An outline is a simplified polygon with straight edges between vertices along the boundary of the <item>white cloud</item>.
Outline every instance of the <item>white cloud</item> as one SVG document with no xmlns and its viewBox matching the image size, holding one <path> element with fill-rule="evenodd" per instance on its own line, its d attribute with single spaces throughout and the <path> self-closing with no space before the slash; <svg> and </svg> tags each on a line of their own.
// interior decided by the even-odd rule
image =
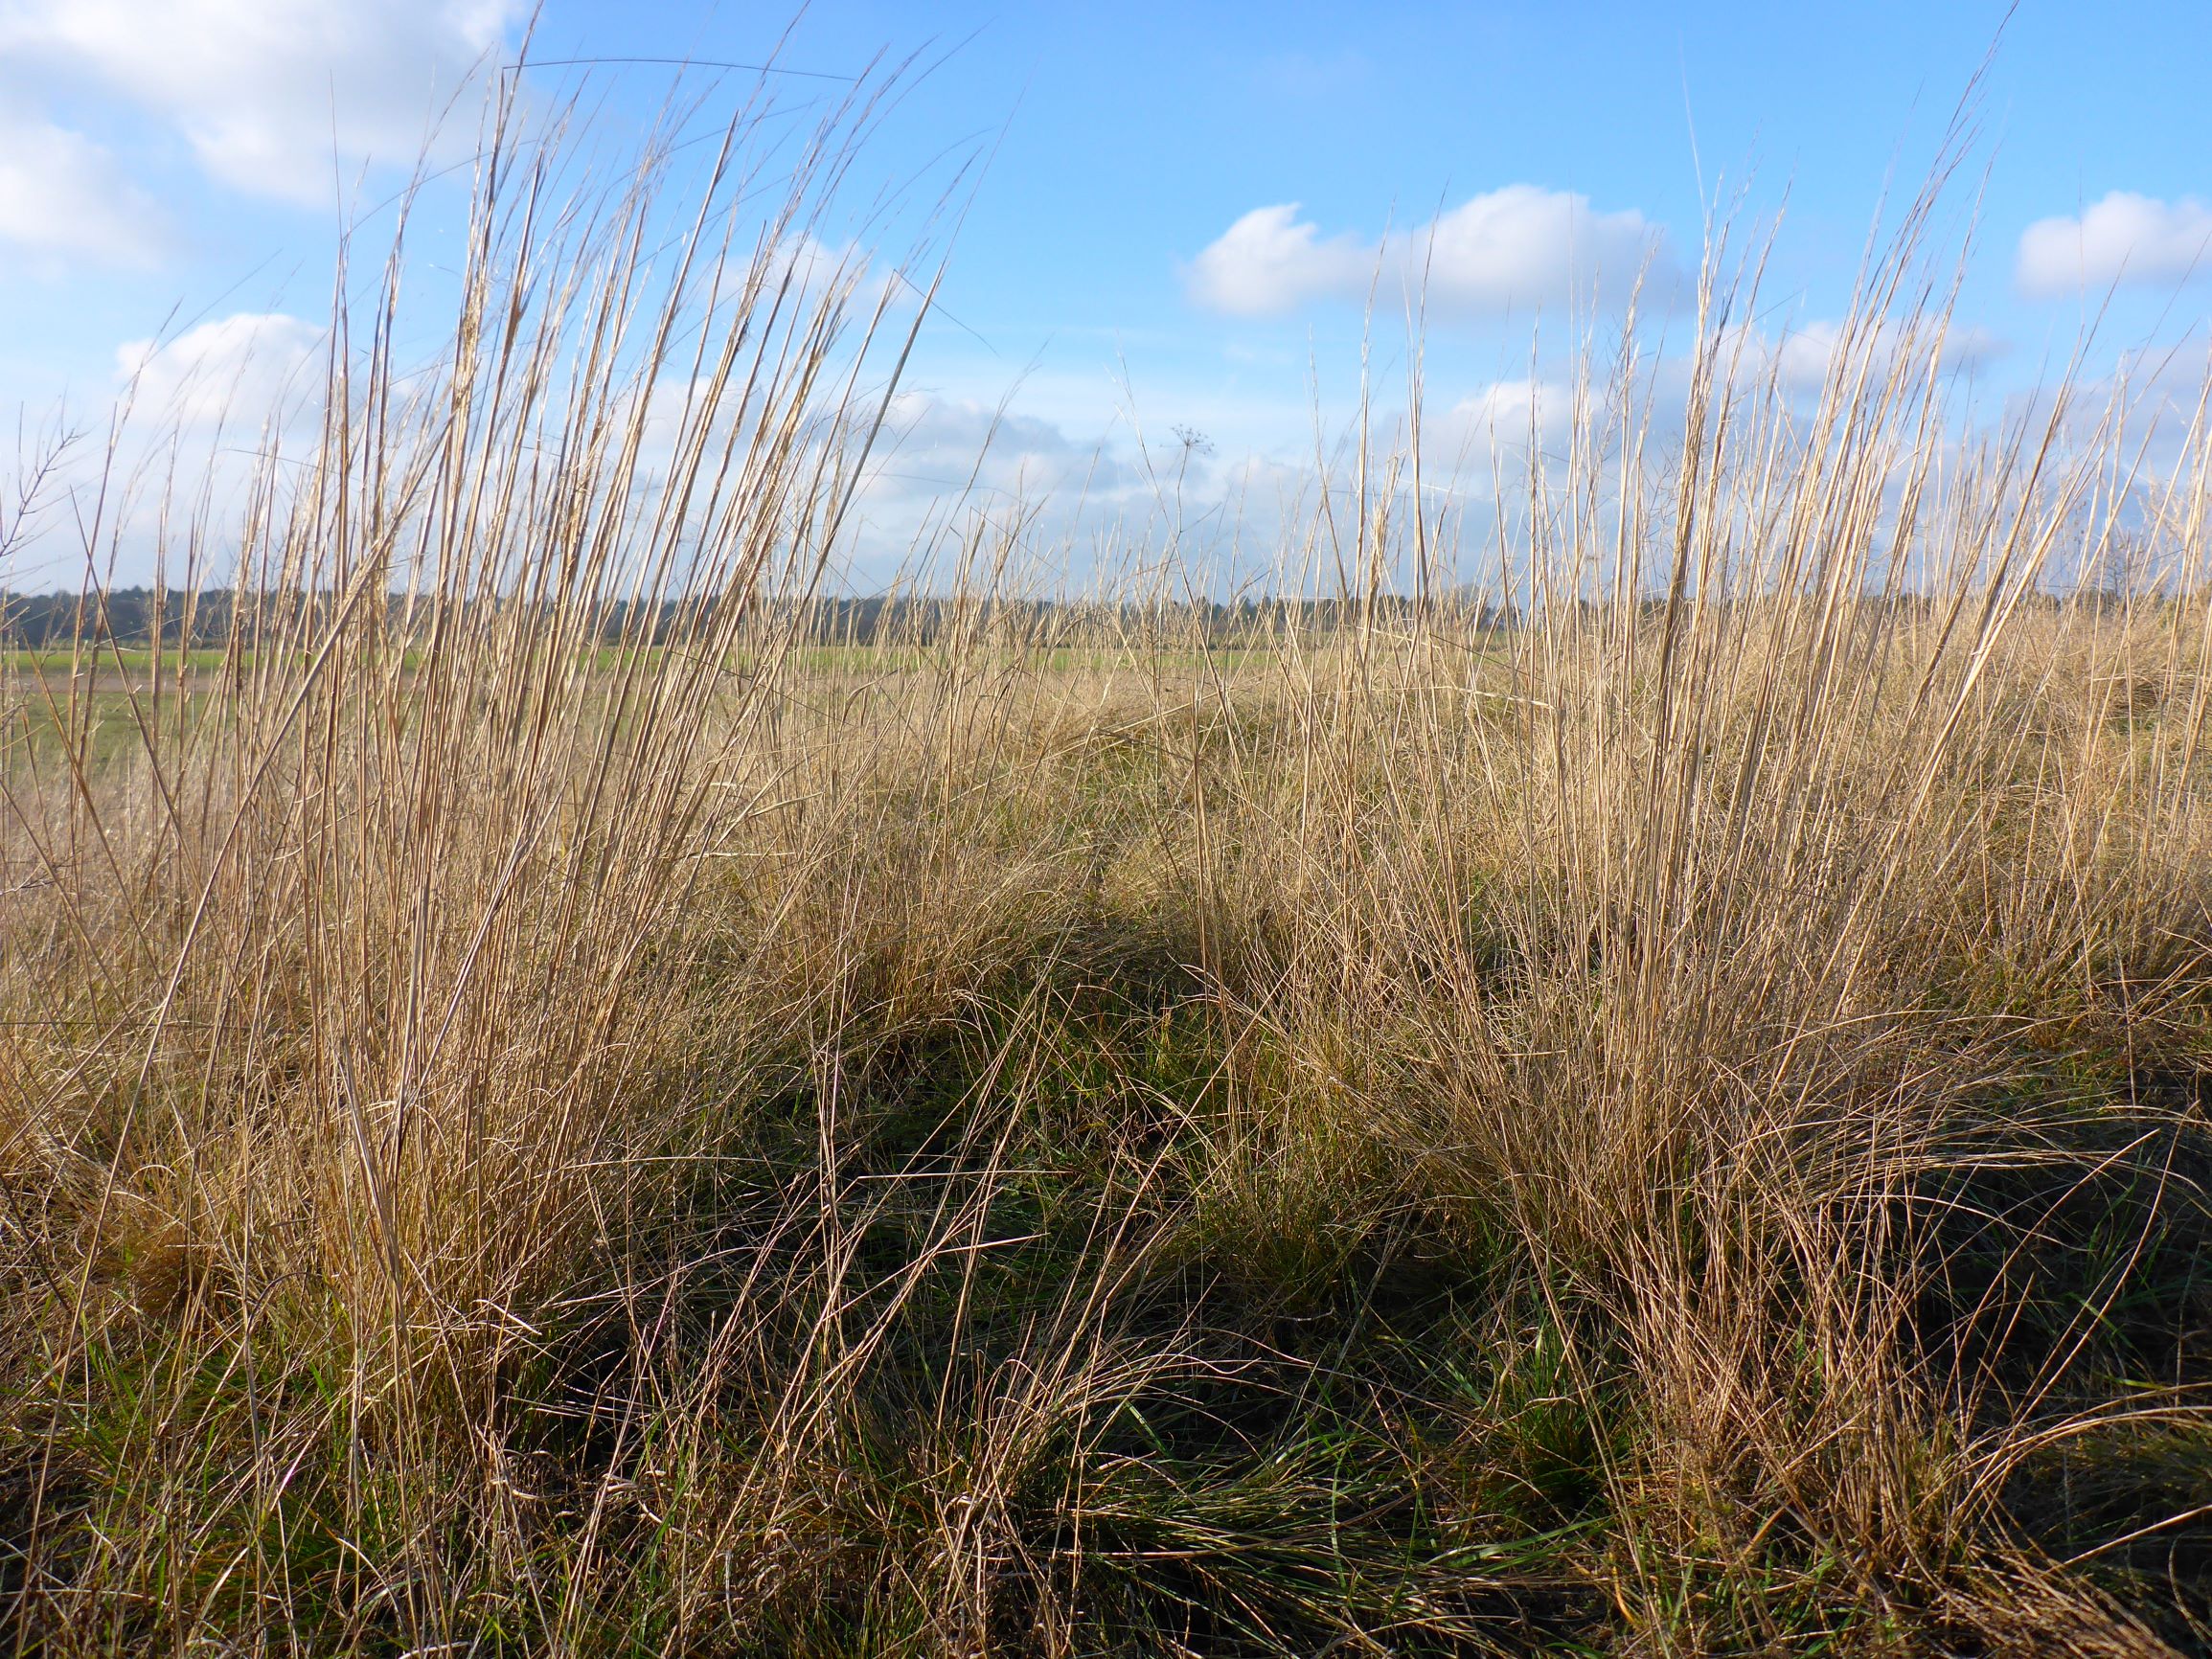
<svg viewBox="0 0 2212 1659">
<path fill-rule="evenodd" d="M 898 394 L 886 417 L 886 429 L 869 464 L 869 494 L 875 498 L 939 498 L 960 490 L 972 479 L 979 493 L 1015 498 L 1121 487 L 1131 480 L 1129 465 L 1106 453 L 1103 443 L 1082 444 L 1052 420 L 1001 410 L 984 402 L 936 397 L 920 391 Z"/>
<path fill-rule="evenodd" d="M 848 579 L 866 588 L 904 580 L 942 586 L 982 526 L 990 526 L 982 546 L 995 551 L 1000 534 L 1016 534 L 1026 553 L 1013 579 L 1019 584 L 1038 578 L 1071 548 L 1078 526 L 1099 530 L 1146 506 L 1144 476 L 1126 444 L 1083 439 L 1048 416 L 1021 413 L 986 399 L 916 389 L 896 394 L 887 412 L 886 424 L 867 461 L 856 499 L 858 511 L 847 526 Z"/>
<path fill-rule="evenodd" d="M 1585 196 L 1519 184 L 1477 196 L 1440 216 L 1428 229 L 1408 239 L 1404 253 L 1415 277 L 1425 261 L 1428 292 L 1435 302 L 1471 310 L 1502 310 L 1516 305 L 1557 302 L 1586 294 L 1598 284 L 1613 294 L 1625 293 L 1659 247 L 1661 232 L 1635 210 L 1595 214 Z"/>
<path fill-rule="evenodd" d="M 314 387 L 324 330 L 300 318 L 280 313 L 240 313 L 203 323 L 164 344 L 145 339 L 125 344 L 116 352 L 118 377 L 133 388 L 137 404 L 148 413 L 194 427 L 223 421 L 251 428 L 284 417 Z"/>
<path fill-rule="evenodd" d="M 1357 297 L 1379 277 L 1380 252 L 1344 235 L 1322 241 L 1314 225 L 1297 220 L 1298 203 L 1258 208 L 1244 215 L 1195 259 L 1187 277 L 1193 297 L 1208 308 L 1235 315 L 1264 315 L 1288 311 L 1320 297 Z"/>
<path fill-rule="evenodd" d="M 1676 274 L 1664 258 L 1662 230 L 1634 209 L 1598 214 L 1585 195 L 1520 184 L 1474 196 L 1423 226 L 1368 242 L 1347 233 L 1324 239 L 1315 225 L 1298 218 L 1298 203 L 1263 207 L 1246 214 L 1195 259 L 1186 276 L 1192 297 L 1208 308 L 1235 315 L 1280 315 L 1316 299 L 1364 300 L 1371 290 L 1385 298 L 1423 292 L 1435 309 L 1471 314 L 1498 313 L 1515 307 L 1620 299 L 1646 271 L 1671 290 Z"/>
<path fill-rule="evenodd" d="M 83 135 L 0 103 L 0 239 L 44 254 L 85 257 L 119 264 L 151 264 L 168 240 L 167 221 L 155 203 L 122 175 L 109 152 Z"/>
<path fill-rule="evenodd" d="M 1720 369 L 1735 375 L 1741 386 L 1769 372 L 1784 394 L 1799 398 L 1821 392 L 1836 366 L 1838 352 L 1849 352 L 1851 363 L 1877 381 L 1898 370 L 1925 369 L 1940 348 L 1940 369 L 1954 373 L 1983 366 L 2009 351 L 2009 343 L 1987 329 L 1953 321 L 1939 328 L 1940 318 L 1860 321 L 1848 340 L 1844 319 L 1814 319 L 1788 328 L 1776 338 L 1748 324 L 1730 329 L 1716 344 Z M 1680 371 L 1687 374 L 1687 360 L 1679 360 Z"/>
<path fill-rule="evenodd" d="M 2077 217 L 2054 216 L 2032 223 L 2020 237 L 2016 274 L 2021 289 L 2032 296 L 2047 297 L 2121 283 L 2172 283 L 2212 274 L 2212 206 L 2191 196 L 2169 202 L 2132 193 L 2113 191 Z"/>
<path fill-rule="evenodd" d="M 1784 334 L 1777 348 L 1773 348 L 1774 371 L 1784 389 L 1796 392 L 1817 391 L 1826 383 L 1842 339 L 1842 326 L 1838 321 L 1824 319 L 1810 322 Z"/>
<path fill-rule="evenodd" d="M 1525 379 L 1493 381 L 1454 405 L 1447 417 L 1445 438 L 1458 455 L 1480 468 L 1494 448 L 1503 454 L 1524 454 L 1532 447 L 1550 451 L 1562 445 L 1571 433 L 1575 402 L 1573 387 L 1563 381 Z"/>
<path fill-rule="evenodd" d="M 485 56 L 499 45 L 521 9 L 515 0 L 0 0 L 0 46 L 16 58 L 84 76 L 179 129 L 209 174 L 241 190 L 305 202 L 326 199 L 336 169 L 370 158 L 407 166 L 424 149 L 432 121 Z"/>
</svg>

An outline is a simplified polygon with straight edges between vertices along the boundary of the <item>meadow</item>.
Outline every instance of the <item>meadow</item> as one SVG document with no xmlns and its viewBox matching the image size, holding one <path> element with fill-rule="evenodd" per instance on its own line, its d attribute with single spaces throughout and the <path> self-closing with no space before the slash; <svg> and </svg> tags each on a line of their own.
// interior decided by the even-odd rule
<svg viewBox="0 0 2212 1659">
<path fill-rule="evenodd" d="M 934 602 L 841 640 L 826 598 L 905 339 L 860 276 L 801 281 L 779 251 L 827 211 L 846 151 L 764 175 L 736 128 L 686 242 L 651 261 L 665 170 L 582 192 L 549 146 L 483 170 L 458 312 L 432 370 L 394 365 L 396 274 L 342 323 L 314 439 L 227 518 L 181 523 L 173 608 L 221 587 L 223 639 L 102 633 L 0 654 L 0 1635 L 15 1654 L 2171 1654 L 2212 1642 L 2212 752 L 2206 426 L 2186 405 L 2156 465 L 2091 385 L 1961 432 L 1929 195 L 1875 256 L 1818 394 L 1792 393 L 1747 341 L 1757 264 L 1717 237 L 1687 320 L 1678 408 L 1593 349 L 1567 441 L 1497 470 L 1494 584 L 1467 575 L 1490 531 L 1424 506 L 1421 434 L 1356 434 L 1334 483 L 1281 531 L 1280 585 L 1225 622 L 1175 531 L 1049 603 L 1024 515 L 975 512 L 928 577 Z M 788 202 L 755 239 L 715 240 L 766 182 Z"/>
</svg>

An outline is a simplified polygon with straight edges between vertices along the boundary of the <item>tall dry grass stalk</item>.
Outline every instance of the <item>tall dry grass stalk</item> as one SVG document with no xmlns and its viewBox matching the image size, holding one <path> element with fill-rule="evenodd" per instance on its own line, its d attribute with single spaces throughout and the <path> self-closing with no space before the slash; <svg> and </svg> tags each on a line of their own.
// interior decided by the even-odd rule
<svg viewBox="0 0 2212 1659">
<path fill-rule="evenodd" d="M 1012 603 L 1026 553 L 981 522 L 944 598 L 866 614 L 821 598 L 903 347 L 858 261 L 807 255 L 872 112 L 858 99 L 773 178 L 735 123 L 684 233 L 668 241 L 667 147 L 604 191 L 494 108 L 447 348 L 424 368 L 401 364 L 403 261 L 334 328 L 317 441 L 264 466 L 235 525 L 179 524 L 148 638 L 117 639 L 95 582 L 69 649 L 11 653 L 0 807 L 1 1573 L 14 1650 L 720 1652 L 2166 1651 L 2205 1638 L 2204 983 L 2212 892 L 2203 407 L 2156 468 L 2073 386 L 1987 438 L 1961 440 L 1924 199 L 1869 274 L 1814 404 L 1791 398 L 1747 329 L 1757 267 L 1708 257 L 1679 423 L 1660 419 L 1648 368 L 1585 372 L 1566 452 L 1501 466 L 1498 586 L 1456 583 L 1467 526 L 1426 511 L 1419 455 L 1367 444 L 1281 562 L 1348 573 L 1328 604 Z M 2148 580 L 2052 597 L 2121 557 Z"/>
</svg>

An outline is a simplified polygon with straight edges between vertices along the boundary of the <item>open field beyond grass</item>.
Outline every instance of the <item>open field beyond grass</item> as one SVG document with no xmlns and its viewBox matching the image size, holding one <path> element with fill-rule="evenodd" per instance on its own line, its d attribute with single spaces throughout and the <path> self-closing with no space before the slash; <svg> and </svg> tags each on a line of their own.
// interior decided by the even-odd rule
<svg viewBox="0 0 2212 1659">
<path fill-rule="evenodd" d="M 1225 647 L 1158 582 L 1056 607 L 992 604 L 1022 568 L 1021 521 L 977 517 L 924 639 L 825 645 L 817 602 L 880 408 L 851 284 L 801 293 L 772 250 L 657 277 L 625 255 L 657 220 L 649 183 L 566 217 L 525 212 L 552 163 L 487 169 L 461 318 L 435 375 L 339 353 L 314 454 L 239 522 L 227 642 L 156 663 L 143 639 L 0 657 L 0 1651 L 28 1654 L 2155 1654 L 2202 1650 L 2212 1627 L 2212 634 L 2202 422 L 2152 491 L 2104 489 L 2126 447 L 2064 400 L 1994 436 L 1955 438 L 1912 216 L 1809 410 L 1732 357 L 1749 291 L 1716 255 L 1699 300 L 1697 374 L 1677 430 L 1593 378 L 1570 447 L 1506 491 L 1492 603 L 1453 579 L 1410 458 L 1358 450 L 1345 514 L 1293 525 L 1283 566 L 1344 572 L 1328 628 L 1268 625 Z M 688 391 L 656 469 L 636 464 L 654 373 L 672 350 Z M 2160 579 L 2093 596 L 2054 580 L 2123 542 Z"/>
</svg>

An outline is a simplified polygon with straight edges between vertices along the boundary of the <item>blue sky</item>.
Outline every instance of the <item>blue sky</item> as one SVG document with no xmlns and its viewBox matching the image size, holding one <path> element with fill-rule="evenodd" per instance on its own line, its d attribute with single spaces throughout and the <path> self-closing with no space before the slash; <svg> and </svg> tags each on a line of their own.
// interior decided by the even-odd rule
<svg viewBox="0 0 2212 1659">
<path fill-rule="evenodd" d="M 1513 412 L 1562 367 L 1573 318 L 1611 315 L 1630 269 L 1648 257 L 1659 278 L 1694 265 L 1709 203 L 1740 185 L 1755 216 L 1782 210 L 1760 327 L 1816 369 L 1823 328 L 1841 311 L 1877 209 L 1917 183 L 1961 94 L 2005 26 L 1976 107 L 1979 140 L 1951 199 L 1950 231 L 1975 239 L 1959 308 L 1975 372 L 2002 391 L 2033 384 L 2110 294 L 2103 354 L 2191 339 L 2212 292 L 2212 7 L 2024 0 L 2010 19 L 1990 0 L 1798 4 L 988 5 L 824 0 L 797 18 L 773 6 L 546 0 L 532 56 L 777 60 L 830 77 L 919 52 L 924 62 L 862 168 L 868 185 L 902 183 L 918 212 L 968 159 L 983 159 L 902 410 L 913 434 L 899 463 L 916 482 L 952 470 L 1002 398 L 1015 416 L 1007 445 L 1032 481 L 1181 424 L 1211 436 L 1217 462 L 1311 454 L 1315 398 L 1336 420 L 1357 375 L 1366 292 L 1398 307 L 1413 247 L 1428 259 L 1427 387 L 1435 405 Z M 306 359 L 328 303 L 336 225 L 397 183 L 432 109 L 479 65 L 512 58 L 526 16 L 511 0 L 0 0 L 0 403 L 34 423 L 60 404 L 95 421 L 133 364 L 249 352 L 262 369 Z M 608 134 L 642 122 L 669 92 L 670 70 L 612 63 L 587 72 Z M 1377 328 L 1379 374 L 1402 374 L 1402 321 Z M 789 105 L 836 95 L 836 81 L 790 76 L 777 85 Z M 463 119 L 436 153 L 466 153 Z"/>
</svg>

